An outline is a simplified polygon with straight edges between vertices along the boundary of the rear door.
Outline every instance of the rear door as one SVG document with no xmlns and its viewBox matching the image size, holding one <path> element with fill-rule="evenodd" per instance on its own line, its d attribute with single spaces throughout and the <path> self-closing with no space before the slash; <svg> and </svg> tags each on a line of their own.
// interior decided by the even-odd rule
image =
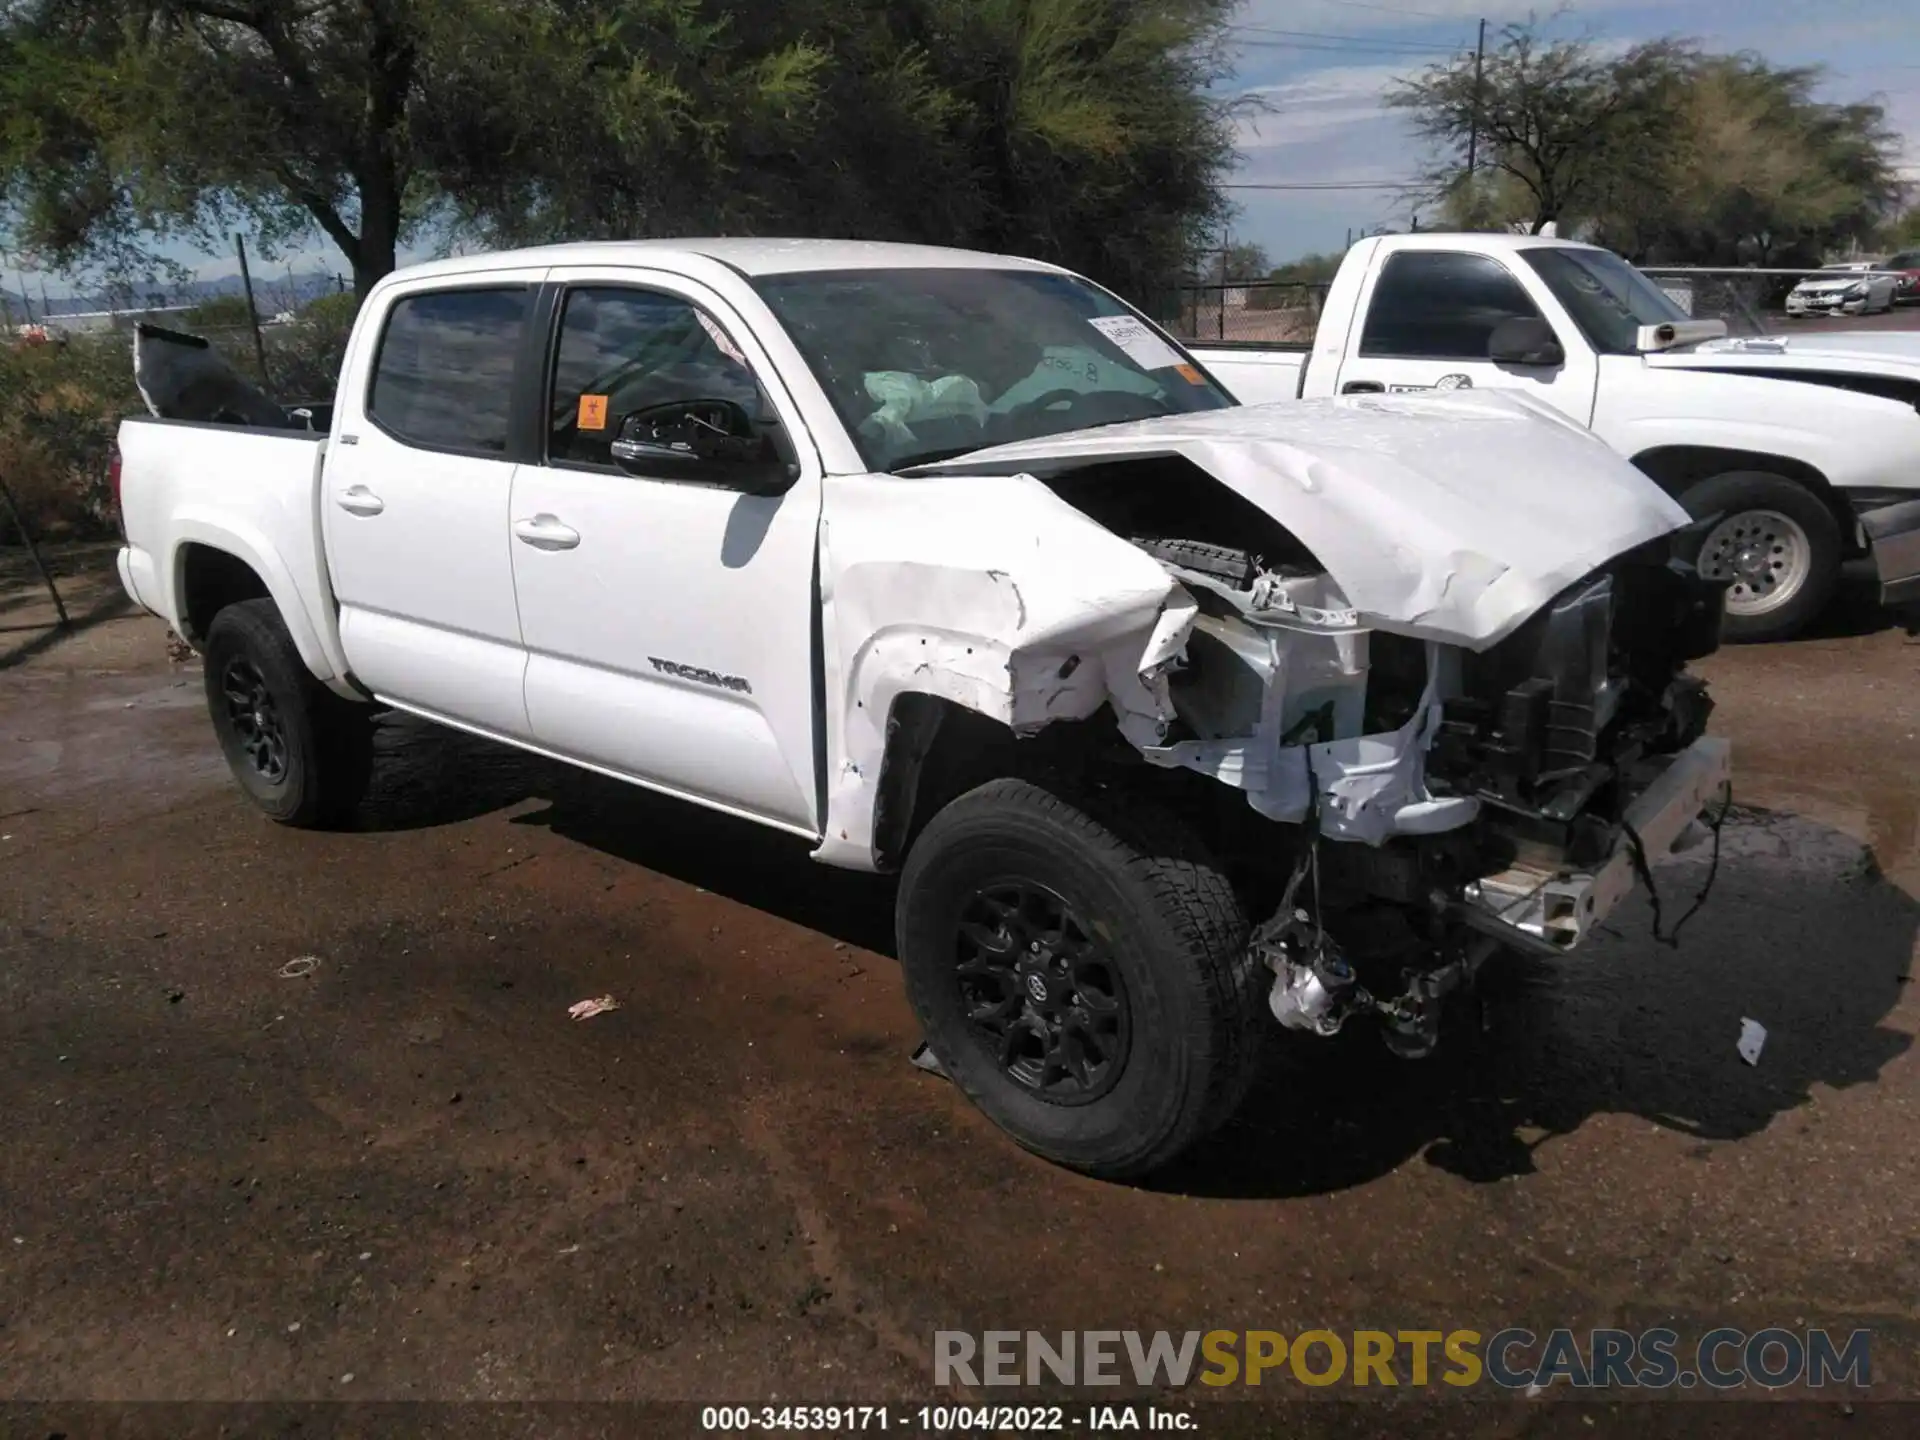
<svg viewBox="0 0 1920 1440">
<path fill-rule="evenodd" d="M 1362 324 L 1342 363 L 1338 387 L 1341 393 L 1391 393 L 1478 388 L 1516 389 L 1549 402 L 1585 427 L 1591 424 L 1598 380 L 1596 356 L 1556 303 L 1549 314 L 1517 272 L 1500 257 L 1460 251 L 1409 249 L 1392 252 L 1369 278 L 1361 298 Z M 1552 325 L 1566 356 L 1555 366 L 1497 364 L 1489 359 L 1489 339 L 1500 322 L 1519 317 L 1547 320 Z"/>
<path fill-rule="evenodd" d="M 547 373 L 542 461 L 516 472 L 511 504 L 512 564 L 528 661 L 526 697 L 533 737 L 545 748 L 677 795 L 815 837 L 820 823 L 815 751 L 815 580 L 822 470 L 796 409 L 750 327 L 721 295 L 682 277 L 630 268 L 553 270 L 558 315 Z M 782 435 L 800 471 L 784 494 L 750 495 L 690 472 L 630 472 L 613 463 L 611 444 L 630 414 L 705 413 L 716 401 L 738 406 L 759 431 Z"/>
<path fill-rule="evenodd" d="M 414 282 L 398 291 L 380 319 L 378 334 L 363 337 L 346 371 L 364 382 L 339 396 L 321 491 L 327 557 L 341 616 L 342 645 L 354 674 L 383 699 L 502 735 L 526 737 L 528 726 L 522 686 L 526 661 L 514 595 L 508 512 L 514 471 L 533 417 L 515 420 L 517 384 L 530 381 L 540 353 L 531 322 L 543 269 Z"/>
</svg>

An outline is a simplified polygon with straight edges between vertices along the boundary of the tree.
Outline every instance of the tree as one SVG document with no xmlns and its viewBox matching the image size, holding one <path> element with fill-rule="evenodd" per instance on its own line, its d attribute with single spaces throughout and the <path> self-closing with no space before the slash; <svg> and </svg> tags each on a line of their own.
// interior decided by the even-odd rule
<svg viewBox="0 0 1920 1440">
<path fill-rule="evenodd" d="M 1469 179 L 1464 162 L 1474 149 L 1487 170 L 1511 183 L 1511 193 L 1526 198 L 1531 231 L 1578 214 L 1603 194 L 1614 177 L 1659 142 L 1661 120 L 1670 112 L 1674 90 L 1682 83 L 1691 51 L 1687 43 L 1669 39 L 1643 43 L 1610 61 L 1589 41 L 1541 41 L 1530 24 L 1506 26 L 1480 68 L 1472 55 L 1427 68 L 1421 75 L 1396 82 L 1387 95 L 1387 105 L 1411 112 L 1416 131 L 1442 149 L 1443 161 L 1435 173 L 1436 189 L 1449 194 Z"/>
<path fill-rule="evenodd" d="M 1812 98 L 1821 72 L 1805 68 L 1775 69 L 1755 55 L 1699 57 L 1677 105 L 1667 144 L 1644 164 L 1620 176 L 1596 218 L 1594 237 L 1637 257 L 1711 264 L 1814 264 L 1849 239 L 1870 236 L 1899 198 L 1894 162 L 1899 143 L 1875 104 L 1828 105 Z"/>
<path fill-rule="evenodd" d="M 723 232 L 861 235 L 1007 248 L 1065 261 L 1119 284 L 1176 276 L 1226 213 L 1217 180 L 1233 156 L 1225 109 L 1204 88 L 1222 72 L 1222 38 L 1233 0 L 0 0 L 0 219 L 44 262 L 128 271 L 153 262 L 153 240 L 181 236 L 205 242 L 241 225 L 267 248 L 318 228 L 348 256 L 358 294 L 393 267 L 400 247 L 423 229 L 485 242 Z"/>
<path fill-rule="evenodd" d="M 1634 258 L 1703 263 L 1816 261 L 1842 238 L 1870 233 L 1895 201 L 1897 141 L 1876 104 L 1830 105 L 1814 99 L 1818 69 L 1772 67 L 1758 55 L 1707 55 L 1690 41 L 1663 37 L 1609 58 L 1589 41 L 1542 42 L 1528 25 L 1505 29 L 1476 86 L 1472 56 L 1433 67 L 1393 88 L 1388 102 L 1411 113 L 1416 129 L 1440 150 L 1431 179 L 1447 223 L 1463 229 L 1575 229 Z M 1475 134 L 1482 163 L 1473 174 L 1464 165 Z"/>
</svg>

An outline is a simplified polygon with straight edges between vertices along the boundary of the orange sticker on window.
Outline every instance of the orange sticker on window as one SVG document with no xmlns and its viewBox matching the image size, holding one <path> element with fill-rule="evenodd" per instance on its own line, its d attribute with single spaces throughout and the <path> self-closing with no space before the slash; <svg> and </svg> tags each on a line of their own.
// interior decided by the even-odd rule
<svg viewBox="0 0 1920 1440">
<path fill-rule="evenodd" d="M 1203 375 L 1195 366 L 1183 363 L 1176 366 L 1177 371 L 1189 384 L 1200 385 L 1206 383 Z"/>
<path fill-rule="evenodd" d="M 579 401 L 577 425 L 580 430 L 604 430 L 607 426 L 609 397 L 605 395 L 582 394 Z"/>
</svg>

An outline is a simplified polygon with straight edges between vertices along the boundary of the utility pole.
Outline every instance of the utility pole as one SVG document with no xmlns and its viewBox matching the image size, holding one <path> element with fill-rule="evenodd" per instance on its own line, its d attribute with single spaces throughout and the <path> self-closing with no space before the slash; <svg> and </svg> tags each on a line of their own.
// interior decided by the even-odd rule
<svg viewBox="0 0 1920 1440">
<path fill-rule="evenodd" d="M 252 285 L 243 235 L 236 233 L 235 240 L 243 289 L 248 310 L 260 380 L 263 388 L 270 388 L 263 339 Z"/>
<path fill-rule="evenodd" d="M 1467 171 L 1470 178 L 1475 172 L 1477 159 L 1477 141 L 1481 120 L 1482 96 L 1482 81 L 1487 21 L 1482 17 L 1479 21 L 1475 61 L 1472 123 L 1470 132 Z"/>
</svg>

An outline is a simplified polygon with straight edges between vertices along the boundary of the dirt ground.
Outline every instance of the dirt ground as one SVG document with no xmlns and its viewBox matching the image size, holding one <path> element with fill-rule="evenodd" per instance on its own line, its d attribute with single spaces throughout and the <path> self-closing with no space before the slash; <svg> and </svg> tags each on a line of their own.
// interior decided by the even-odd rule
<svg viewBox="0 0 1920 1440">
<path fill-rule="evenodd" d="M 934 1330 L 1445 1329 L 1869 1327 L 1872 1393 L 1742 1412 L 1726 1433 L 1905 1433 L 1920 1389 L 1920 1068 L 1911 975 L 1920 920 L 1920 646 L 1855 594 L 1815 639 L 1724 652 L 1706 664 L 1739 776 L 1715 891 L 1674 949 L 1652 943 L 1643 901 L 1579 958 L 1534 969 L 1496 996 L 1487 1040 L 1406 1065 L 1360 1034 L 1284 1057 L 1225 1135 L 1149 1187 L 1110 1185 L 1056 1171 L 998 1137 L 947 1084 L 908 1065 L 916 1035 L 892 960 L 887 884 L 814 866 L 800 843 L 413 722 L 383 723 L 378 791 L 353 833 L 290 833 L 250 812 L 227 777 L 205 720 L 197 664 L 169 662 L 158 622 L 128 611 L 102 546 L 59 555 L 75 629 L 57 637 L 16 551 L 0 571 L 0 1400 L 7 1433 L 698 1433 L 697 1410 L 325 1408 L 310 1412 L 89 1410 L 75 1401 L 930 1402 Z M 1201 1434 L 1683 1435 L 1737 1407 L 1401 1392 L 1359 1403 L 1271 1405 L 1186 1395 Z M 1697 856 L 1660 871 L 1667 925 L 1706 878 Z M 1734 1052 L 1743 1016 L 1770 1030 L 1757 1067 Z M 607 993 L 620 1010 L 575 1023 L 568 1005 Z"/>
</svg>

